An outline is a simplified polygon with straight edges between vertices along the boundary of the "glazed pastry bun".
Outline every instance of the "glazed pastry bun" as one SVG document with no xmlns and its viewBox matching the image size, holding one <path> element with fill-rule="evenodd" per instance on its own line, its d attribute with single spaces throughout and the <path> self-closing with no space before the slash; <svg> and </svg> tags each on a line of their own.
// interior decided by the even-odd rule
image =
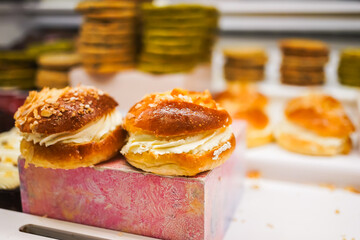
<svg viewBox="0 0 360 240">
<path fill-rule="evenodd" d="M 161 175 L 182 176 L 193 176 L 201 172 L 212 169 L 224 163 L 234 150 L 235 146 L 235 138 L 229 126 L 231 123 L 231 118 L 227 111 L 221 108 L 212 98 L 208 91 L 202 92 L 191 92 L 180 89 L 175 89 L 169 92 L 147 95 L 130 109 L 124 120 L 124 127 L 129 133 L 129 138 L 127 144 L 122 148 L 121 152 L 130 164 L 145 171 Z"/>
<path fill-rule="evenodd" d="M 346 114 L 344 109 L 339 101 L 330 96 L 318 94 L 310 94 L 305 96 L 294 98 L 288 103 L 285 109 L 285 120 L 276 128 L 275 135 L 277 141 L 280 146 L 291 151 L 303 154 L 311 155 L 330 156 L 338 154 L 345 154 L 349 153 L 352 147 L 350 135 L 355 130 L 354 126 Z"/>
<path fill-rule="evenodd" d="M 81 167 L 90 166 L 108 159 L 117 154 L 123 145 L 126 137 L 126 132 L 122 127 L 122 119 L 120 114 L 116 109 L 117 103 L 112 97 L 95 88 L 79 86 L 75 88 L 53 89 L 45 88 L 39 92 L 32 91 L 23 105 L 15 113 L 15 124 L 23 138 L 20 146 L 20 150 L 27 163 L 47 168 L 54 168 L 71 169 Z"/>
<path fill-rule="evenodd" d="M 266 112 L 266 109 L 268 101 L 267 97 L 260 93 L 253 87 L 249 85 L 237 84 L 229 85 L 229 89 L 219 94 L 215 97 L 216 101 L 229 112 L 233 119 L 240 119 L 244 120 L 248 123 L 246 134 L 246 143 L 248 148 L 260 146 L 269 143 L 273 141 L 272 127 L 268 116 Z"/>
</svg>

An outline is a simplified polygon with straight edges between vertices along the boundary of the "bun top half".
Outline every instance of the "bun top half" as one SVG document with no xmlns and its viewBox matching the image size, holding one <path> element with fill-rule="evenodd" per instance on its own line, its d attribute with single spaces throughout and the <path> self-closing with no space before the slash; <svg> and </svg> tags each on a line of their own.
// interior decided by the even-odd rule
<svg viewBox="0 0 360 240">
<path fill-rule="evenodd" d="M 320 94 L 310 94 L 304 96 L 295 98 L 289 101 L 285 109 L 285 113 L 286 117 L 289 121 L 307 129 L 323 137 L 337 137 L 341 138 L 349 136 L 355 129 L 355 128 L 351 121 L 348 117 L 341 103 L 333 97 Z"/>
<path fill-rule="evenodd" d="M 199 92 L 192 92 L 181 89 L 175 89 L 169 92 L 151 94 L 146 96 L 139 102 L 130 109 L 124 121 L 124 128 L 131 133 L 147 134 L 164 137 L 169 136 L 177 136 L 193 134 L 225 127 L 231 124 L 231 118 L 228 112 L 219 106 L 213 99 L 209 91 Z"/>
<path fill-rule="evenodd" d="M 22 132 L 29 133 L 52 134 L 64 132 L 70 132 L 75 131 L 113 111 L 118 104 L 112 97 L 100 90 L 90 87 L 79 86 L 74 88 L 69 87 L 61 89 L 55 89 L 43 88 L 40 92 L 32 91 L 27 98 L 23 106 L 18 109 L 14 117 L 16 121 L 15 126 Z"/>
</svg>

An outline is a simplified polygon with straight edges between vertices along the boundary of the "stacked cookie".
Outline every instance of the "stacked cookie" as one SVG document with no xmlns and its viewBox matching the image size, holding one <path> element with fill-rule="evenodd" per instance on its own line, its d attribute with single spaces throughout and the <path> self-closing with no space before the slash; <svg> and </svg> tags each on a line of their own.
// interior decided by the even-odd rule
<svg viewBox="0 0 360 240">
<path fill-rule="evenodd" d="M 62 88 L 68 85 L 69 79 L 68 75 L 71 68 L 79 64 L 81 59 L 79 55 L 75 53 L 69 53 L 65 52 L 63 53 L 50 53 L 41 55 L 38 59 L 39 70 L 38 70 L 36 78 L 36 86 L 39 88 L 47 87 L 54 88 Z"/>
<path fill-rule="evenodd" d="M 5 51 L 0 53 L 0 87 L 5 87 L 25 89 L 30 89 L 34 87 L 34 82 L 36 70 L 36 61 L 34 57 L 30 55 L 23 51 Z"/>
<path fill-rule="evenodd" d="M 139 58 L 139 64 L 138 66 L 140 70 L 155 73 L 169 73 L 184 72 L 192 70 L 199 62 L 209 59 L 212 47 L 215 40 L 215 30 L 217 26 L 218 11 L 214 8 L 198 5 L 188 4 L 172 5 L 159 7 L 151 4 L 142 4 L 143 27 L 142 32 L 142 49 Z"/>
<path fill-rule="evenodd" d="M 282 53 L 282 62 L 280 70 L 281 74 L 281 82 L 286 84 L 297 85 L 316 85 L 323 84 L 326 80 L 325 76 L 324 67 L 328 61 L 329 57 L 329 51 L 328 47 L 324 42 L 312 40 L 302 39 L 285 39 L 279 42 Z"/>
<path fill-rule="evenodd" d="M 356 86 L 360 86 L 360 48 L 347 48 L 342 51 L 340 57 L 339 65 L 338 70 L 338 78 L 340 83 L 345 85 Z"/>
<path fill-rule="evenodd" d="M 237 48 L 232 48 L 224 49 L 223 52 L 225 58 L 224 71 L 224 75 L 225 79 L 229 82 L 255 82 L 263 80 L 265 75 L 265 66 L 267 62 L 268 58 L 266 52 L 263 48 L 253 47 L 241 47 Z"/>
<path fill-rule="evenodd" d="M 78 4 L 77 10 L 83 14 L 85 18 L 81 28 L 78 46 L 78 50 L 82 57 L 82 63 L 86 71 L 93 73 L 114 73 L 123 70 L 133 68 L 135 64 L 136 45 L 135 42 L 136 7 L 137 5 L 135 1 L 121 1 L 101 0 L 99 1 L 83 1 Z"/>
</svg>

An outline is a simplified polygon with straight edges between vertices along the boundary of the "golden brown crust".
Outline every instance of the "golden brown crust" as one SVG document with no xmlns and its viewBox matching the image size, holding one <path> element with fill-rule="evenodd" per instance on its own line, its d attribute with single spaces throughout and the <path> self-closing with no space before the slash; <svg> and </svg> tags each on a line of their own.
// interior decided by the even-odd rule
<svg viewBox="0 0 360 240">
<path fill-rule="evenodd" d="M 329 52 L 328 46 L 324 42 L 315 40 L 305 39 L 282 39 L 279 44 L 281 49 L 286 55 L 307 56 L 326 56 L 330 53 Z"/>
<path fill-rule="evenodd" d="M 30 94 L 23 105 L 19 108 L 14 117 L 16 121 L 15 124 L 18 129 L 22 132 L 33 133 L 50 134 L 75 131 L 113 111 L 118 104 L 113 98 L 99 90 L 92 88 L 80 86 L 75 88 L 66 88 L 58 90 L 45 88 L 39 92 L 30 92 Z"/>
<path fill-rule="evenodd" d="M 299 138 L 298 136 L 290 133 L 284 133 L 284 132 L 276 136 L 276 140 L 279 145 L 284 148 L 290 151 L 302 154 L 318 156 L 332 156 L 340 154 L 347 154 L 351 151 L 352 147 L 352 143 L 350 137 L 347 137 L 346 141 L 344 141 L 343 145 L 339 146 L 331 146 Z"/>
<path fill-rule="evenodd" d="M 128 162 L 135 167 L 139 168 L 145 171 L 150 172 L 161 175 L 184 176 L 193 176 L 201 172 L 207 171 L 212 169 L 224 163 L 228 159 L 235 148 L 235 138 L 233 134 L 228 141 L 231 145 L 231 147 L 223 151 L 222 150 L 216 159 L 216 151 L 226 144 L 227 142 L 223 143 L 211 150 L 205 152 L 201 154 L 184 153 L 178 154 L 174 154 L 154 155 L 148 152 L 146 152 L 139 154 L 128 152 L 125 156 Z"/>
<path fill-rule="evenodd" d="M 227 110 L 228 110 L 231 116 L 235 116 L 239 112 L 243 112 L 252 109 L 259 109 L 263 110 L 266 106 L 268 102 L 267 97 L 260 93 L 250 86 L 243 84 L 237 84 L 229 84 L 229 90 L 223 92 L 218 94 L 215 98 L 217 102 Z"/>
<path fill-rule="evenodd" d="M 231 124 L 231 118 L 227 111 L 219 107 L 212 98 L 209 92 L 206 91 L 202 93 L 188 91 L 180 89 L 175 89 L 170 92 L 159 94 L 151 94 L 145 97 L 138 103 L 133 106 L 127 114 L 124 122 L 124 126 L 126 130 L 132 133 L 140 133 L 149 134 L 157 136 L 178 136 L 192 134 L 210 130 L 214 130 Z"/>
<path fill-rule="evenodd" d="M 90 166 L 109 159 L 118 153 L 118 152 L 124 144 L 127 134 L 125 130 L 119 125 L 115 130 L 104 136 L 103 139 L 97 142 L 92 142 L 81 144 L 55 144 L 47 147 L 24 140 L 22 140 L 20 148 L 23 157 L 26 159 L 27 163 L 33 164 L 40 167 L 51 168 L 74 169 L 74 168 Z"/>
<path fill-rule="evenodd" d="M 256 60 L 260 60 L 264 63 L 266 63 L 267 59 L 267 55 L 264 49 L 259 47 L 237 47 L 235 48 L 227 48 L 223 49 L 223 53 L 225 57 L 232 59 L 245 60 L 252 60 L 252 59 Z"/>
<path fill-rule="evenodd" d="M 349 136 L 355 129 L 355 128 L 351 121 L 348 117 L 343 107 L 340 102 L 331 96 L 316 94 L 312 94 L 295 98 L 286 105 L 285 114 L 287 119 L 293 123 L 324 137 L 336 137 L 341 138 Z"/>
</svg>

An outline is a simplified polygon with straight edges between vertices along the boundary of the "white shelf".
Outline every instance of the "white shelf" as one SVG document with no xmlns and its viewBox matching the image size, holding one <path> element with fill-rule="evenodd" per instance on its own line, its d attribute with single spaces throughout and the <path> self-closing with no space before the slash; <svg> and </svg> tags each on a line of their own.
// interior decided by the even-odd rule
<svg viewBox="0 0 360 240">
<path fill-rule="evenodd" d="M 258 1 L 260 0 L 252 1 L 244 1 L 229 0 L 225 1 L 219 1 L 218 7 L 222 14 L 289 14 L 360 14 L 360 3 L 356 1 L 301 1 L 297 0 L 293 1 L 289 0 L 287 1 Z"/>
<path fill-rule="evenodd" d="M 244 197 L 237 210 L 224 240 L 246 239 L 247 240 L 259 240 L 263 239 L 270 240 L 302 240 L 306 239 L 313 240 L 358 240 L 360 235 L 360 194 L 351 193 L 340 189 L 332 190 L 315 186 L 304 185 L 266 180 L 262 179 L 248 180 L 245 183 Z"/>
</svg>

